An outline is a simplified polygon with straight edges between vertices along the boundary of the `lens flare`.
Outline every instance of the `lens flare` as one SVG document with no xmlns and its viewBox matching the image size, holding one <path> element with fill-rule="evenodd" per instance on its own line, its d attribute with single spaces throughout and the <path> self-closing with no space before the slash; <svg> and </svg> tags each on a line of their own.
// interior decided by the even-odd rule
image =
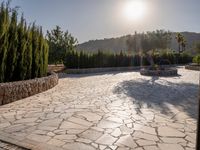
<svg viewBox="0 0 200 150">
<path fill-rule="evenodd" d="M 132 1 L 127 1 L 124 7 L 124 14 L 127 19 L 132 20 L 137 20 L 142 19 L 145 14 L 146 10 L 146 8 L 145 4 L 143 0 L 130 0 Z"/>
</svg>

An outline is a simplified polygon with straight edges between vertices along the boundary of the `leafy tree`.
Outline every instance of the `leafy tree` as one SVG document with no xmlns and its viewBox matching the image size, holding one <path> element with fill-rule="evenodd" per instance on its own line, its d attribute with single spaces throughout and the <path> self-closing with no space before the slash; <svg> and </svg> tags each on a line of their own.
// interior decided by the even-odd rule
<svg viewBox="0 0 200 150">
<path fill-rule="evenodd" d="M 56 26 L 56 28 L 50 31 L 47 31 L 47 37 L 49 45 L 49 62 L 52 63 L 56 64 L 57 63 L 62 63 L 64 60 L 67 52 L 69 51 L 73 51 L 77 43 L 77 39 L 74 38 L 68 31 L 64 32 L 63 32 L 59 26 Z"/>
</svg>

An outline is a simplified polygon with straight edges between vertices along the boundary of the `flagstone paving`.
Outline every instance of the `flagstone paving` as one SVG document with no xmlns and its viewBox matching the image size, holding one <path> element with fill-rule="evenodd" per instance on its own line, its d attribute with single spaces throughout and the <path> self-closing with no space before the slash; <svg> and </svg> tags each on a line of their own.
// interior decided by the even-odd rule
<svg viewBox="0 0 200 150">
<path fill-rule="evenodd" d="M 22 100 L 9 104 L 0 107 L 0 140 L 6 141 L 33 149 L 44 149 L 89 150 L 165 150 L 194 150 L 195 148 L 198 86 L 199 72 L 195 71 L 191 71 L 180 68 L 178 72 L 180 76 L 176 77 L 149 77 L 141 76 L 138 71 L 121 73 L 119 72 L 113 72 L 102 74 L 78 75 L 72 75 L 60 74 L 61 77 L 57 86 L 50 90 Z"/>
</svg>

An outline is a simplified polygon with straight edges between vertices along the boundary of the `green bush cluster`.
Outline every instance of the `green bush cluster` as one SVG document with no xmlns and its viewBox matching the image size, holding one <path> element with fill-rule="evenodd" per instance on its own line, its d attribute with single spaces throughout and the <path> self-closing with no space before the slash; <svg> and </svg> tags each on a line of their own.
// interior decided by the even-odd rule
<svg viewBox="0 0 200 150">
<path fill-rule="evenodd" d="M 196 64 L 200 65 L 200 55 L 198 55 L 193 58 L 193 63 L 198 63 Z"/>
<path fill-rule="evenodd" d="M 96 53 L 91 54 L 87 53 L 82 52 L 84 51 L 79 52 L 73 51 L 69 51 L 66 55 L 64 63 L 67 69 L 68 68 L 90 68 L 109 67 L 122 67 L 135 66 L 146 65 L 150 65 L 150 63 L 147 54 L 131 56 L 125 53 L 121 52 L 117 54 L 111 53 L 107 53 L 99 51 Z M 189 63 L 192 61 L 192 57 L 189 55 L 185 53 L 180 54 L 171 52 L 162 52 L 154 54 L 150 56 L 155 64 L 165 65 L 172 64 L 184 64 Z"/>
<path fill-rule="evenodd" d="M 8 2 L 5 6 L 5 4 L 1 2 L 0 11 L 0 82 L 6 82 L 22 80 L 28 79 L 45 76 L 47 72 L 48 58 L 48 45 L 44 37 L 43 38 L 42 28 L 38 27 L 34 24 L 28 26 L 22 14 L 21 19 L 22 20 L 18 20 L 18 14 L 16 9 L 11 9 Z"/>
</svg>

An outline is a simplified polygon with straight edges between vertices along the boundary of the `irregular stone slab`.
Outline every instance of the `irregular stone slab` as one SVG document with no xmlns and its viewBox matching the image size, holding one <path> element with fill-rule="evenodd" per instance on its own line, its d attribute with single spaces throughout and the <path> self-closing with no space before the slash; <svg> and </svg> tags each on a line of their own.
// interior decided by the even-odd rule
<svg viewBox="0 0 200 150">
<path fill-rule="evenodd" d="M 134 124 L 134 128 L 132 129 L 137 130 L 150 134 L 157 135 L 155 129 L 155 128 L 150 127 L 138 124 Z"/>
<path fill-rule="evenodd" d="M 101 118 L 102 117 L 97 114 L 90 112 L 82 112 L 77 115 L 79 115 L 84 117 L 89 121 L 99 121 Z"/>
<path fill-rule="evenodd" d="M 141 140 L 137 140 L 136 143 L 137 143 L 141 146 L 154 145 L 156 145 L 156 142 L 147 140 L 145 140 L 139 139 Z"/>
<path fill-rule="evenodd" d="M 119 137 L 121 134 L 121 132 L 119 128 L 117 128 L 110 134 L 115 137 Z"/>
<path fill-rule="evenodd" d="M 133 129 L 131 129 L 125 126 L 120 126 L 121 133 L 124 134 L 132 134 L 133 133 Z"/>
<path fill-rule="evenodd" d="M 41 123 L 40 126 L 47 126 L 54 127 L 58 127 L 62 121 L 62 119 L 52 119 L 50 120 L 46 120 Z"/>
<path fill-rule="evenodd" d="M 109 121 L 105 120 L 101 120 L 97 126 L 97 127 L 104 128 L 116 128 L 120 126 L 121 124 Z"/>
<path fill-rule="evenodd" d="M 68 119 L 68 121 L 72 121 L 71 122 L 79 124 L 85 126 L 89 127 L 93 125 L 92 123 L 87 121 L 83 119 L 72 117 Z"/>
<path fill-rule="evenodd" d="M 113 143 L 118 139 L 111 136 L 109 134 L 105 134 L 103 135 L 98 139 L 97 138 L 96 143 L 103 144 L 101 145 L 106 145 L 110 146 L 114 144 Z"/>
<path fill-rule="evenodd" d="M 57 135 L 53 138 L 60 140 L 73 140 L 77 138 L 77 136 L 75 135 L 71 135 L 65 134 L 67 135 Z"/>
<path fill-rule="evenodd" d="M 161 150 L 156 146 L 144 146 L 144 150 Z"/>
<path fill-rule="evenodd" d="M 159 122 L 168 123 L 166 122 L 172 121 L 174 120 L 169 120 L 169 119 L 162 116 L 156 115 L 155 116 L 154 121 L 158 123 Z"/>
<path fill-rule="evenodd" d="M 66 121 L 65 121 L 61 124 L 60 129 L 88 129 L 86 128 L 88 127 L 84 126 L 70 122 Z"/>
<path fill-rule="evenodd" d="M 169 126 L 176 129 L 183 129 L 184 128 L 184 124 L 180 123 L 172 123 L 168 122 L 167 125 L 168 126 Z"/>
<path fill-rule="evenodd" d="M 46 142 L 51 139 L 51 137 L 43 135 L 33 134 L 31 134 L 27 136 L 28 139 L 33 140 L 39 142 Z"/>
<path fill-rule="evenodd" d="M 79 135 L 79 136 L 83 138 L 93 140 L 97 140 L 100 136 L 104 135 L 102 133 L 95 130 L 86 130 L 86 131 Z"/>
<path fill-rule="evenodd" d="M 130 148 L 134 148 L 133 149 L 137 147 L 137 144 L 135 143 L 130 135 L 128 135 L 124 136 L 120 137 L 120 138 L 116 143 L 116 145 L 122 145 L 126 146 Z"/>
<path fill-rule="evenodd" d="M 76 142 L 78 143 L 72 143 L 66 144 L 62 147 L 65 148 L 67 150 L 97 150 L 95 148 L 89 145 L 85 145 L 87 144 Z"/>
<path fill-rule="evenodd" d="M 154 135 L 149 134 L 141 132 L 142 131 L 136 131 L 133 133 L 133 137 L 135 137 L 148 140 L 155 141 L 159 141 L 158 137 Z"/>
<path fill-rule="evenodd" d="M 27 130 L 27 126 L 26 126 L 22 124 L 15 124 L 17 125 L 13 125 L 9 126 L 3 130 L 9 133 L 11 133 L 25 130 L 26 128 Z"/>
<path fill-rule="evenodd" d="M 168 137 L 184 137 L 185 135 L 185 134 L 179 131 L 169 127 L 159 127 L 158 130 L 158 134 L 159 136 Z"/>
<path fill-rule="evenodd" d="M 174 144 L 183 143 L 187 143 L 187 141 L 182 138 L 161 138 L 161 140 L 165 143 L 170 143 Z"/>
<path fill-rule="evenodd" d="M 38 128 L 39 130 L 52 131 L 57 129 L 59 127 L 55 126 L 57 127 L 47 126 L 42 125 L 41 127 L 39 124 Z"/>
<path fill-rule="evenodd" d="M 30 123 L 31 121 L 31 123 L 36 121 L 38 118 L 23 118 L 25 119 L 21 119 L 14 122 L 14 124 L 28 123 Z"/>
<path fill-rule="evenodd" d="M 85 130 L 80 129 L 80 130 L 75 129 L 74 129 L 67 130 L 67 133 L 70 134 L 78 134 L 83 132 Z"/>
<path fill-rule="evenodd" d="M 158 146 L 160 149 L 161 150 L 184 150 L 183 147 L 177 144 L 158 144 Z"/>
<path fill-rule="evenodd" d="M 113 117 L 109 117 L 105 120 L 107 120 L 118 123 L 123 123 L 123 120 L 121 118 Z"/>
<path fill-rule="evenodd" d="M 41 130 L 36 130 L 31 133 L 42 135 L 46 135 L 48 132 L 49 131 Z"/>
<path fill-rule="evenodd" d="M 83 143 L 88 143 L 86 144 L 92 143 L 92 141 L 88 139 L 80 138 L 76 139 L 76 141 Z"/>
<path fill-rule="evenodd" d="M 65 144 L 66 143 L 60 140 L 54 139 L 52 139 L 48 141 L 48 145 L 49 144 L 57 146 L 61 146 Z"/>
</svg>

